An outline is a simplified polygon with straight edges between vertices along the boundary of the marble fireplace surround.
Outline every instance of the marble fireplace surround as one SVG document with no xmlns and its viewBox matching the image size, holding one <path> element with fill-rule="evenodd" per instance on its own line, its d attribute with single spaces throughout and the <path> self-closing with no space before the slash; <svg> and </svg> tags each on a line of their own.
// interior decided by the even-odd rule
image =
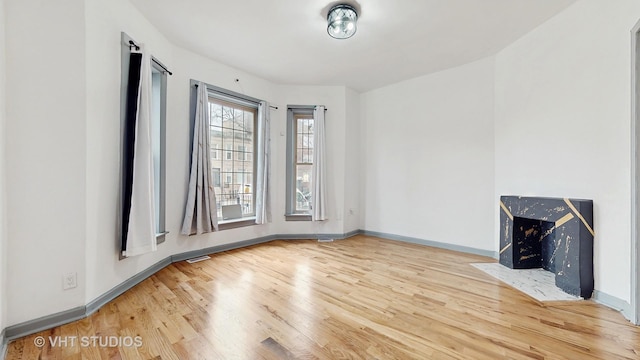
<svg viewBox="0 0 640 360">
<path fill-rule="evenodd" d="M 591 297 L 594 285 L 593 270 L 593 200 L 579 199 L 510 196 L 500 196 L 500 250 L 499 263 L 513 269 L 543 268 L 555 274 L 555 282 L 558 287 L 567 293 L 587 299 Z"/>
</svg>

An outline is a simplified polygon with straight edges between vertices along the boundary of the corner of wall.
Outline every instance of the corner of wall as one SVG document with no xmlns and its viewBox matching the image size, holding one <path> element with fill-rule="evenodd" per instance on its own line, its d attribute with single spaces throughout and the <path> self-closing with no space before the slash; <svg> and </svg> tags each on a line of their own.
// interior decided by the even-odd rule
<svg viewBox="0 0 640 360">
<path fill-rule="evenodd" d="M 639 182 L 640 176 L 638 165 L 638 161 L 640 158 L 640 127 L 638 124 L 640 120 L 640 115 L 638 97 L 640 94 L 640 74 L 637 69 L 640 59 L 640 19 L 633 27 L 631 31 L 632 47 L 631 77 L 632 81 L 631 111 L 632 109 L 631 120 L 631 197 L 632 201 L 631 212 L 631 246 L 632 250 L 631 255 L 631 300 L 630 311 L 624 316 L 628 318 L 635 324 L 640 324 L 640 246 L 637 245 L 640 240 L 640 223 L 638 220 L 638 215 L 640 208 L 640 186 Z"/>
<path fill-rule="evenodd" d="M 346 155 L 345 164 L 344 179 L 345 185 L 344 208 L 344 232 L 354 231 L 363 227 L 360 214 L 365 210 L 361 201 L 361 171 L 360 167 L 362 162 L 361 143 L 362 139 L 361 124 L 361 109 L 360 94 L 354 90 L 346 87 L 345 98 L 346 109 L 345 142 Z"/>
<path fill-rule="evenodd" d="M 5 53 L 5 21 L 4 0 L 0 0 L 0 332 L 0 358 L 4 357 L 5 342 L 4 339 L 4 330 L 6 322 L 6 243 L 5 200 L 5 123 L 6 119 L 5 106 Z"/>
</svg>

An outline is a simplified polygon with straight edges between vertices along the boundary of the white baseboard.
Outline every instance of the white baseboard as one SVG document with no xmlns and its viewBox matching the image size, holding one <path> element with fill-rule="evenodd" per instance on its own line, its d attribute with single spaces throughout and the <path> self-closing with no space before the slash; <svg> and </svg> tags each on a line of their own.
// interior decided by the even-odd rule
<svg viewBox="0 0 640 360">
<path fill-rule="evenodd" d="M 603 292 L 596 290 L 595 289 L 592 296 L 592 300 L 598 303 L 608 307 L 619 311 L 626 319 L 635 324 L 635 320 L 633 318 L 633 313 L 631 305 L 627 302 L 623 300 Z"/>
</svg>

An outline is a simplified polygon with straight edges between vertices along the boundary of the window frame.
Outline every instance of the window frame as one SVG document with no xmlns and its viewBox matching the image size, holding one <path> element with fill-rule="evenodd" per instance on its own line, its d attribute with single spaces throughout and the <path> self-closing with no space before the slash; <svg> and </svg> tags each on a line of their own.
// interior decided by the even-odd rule
<svg viewBox="0 0 640 360">
<path fill-rule="evenodd" d="M 296 155 L 297 145 L 297 116 L 309 116 L 313 117 L 315 105 L 287 105 L 287 144 L 286 167 L 286 198 L 285 221 L 311 221 L 311 216 L 310 212 L 304 212 L 296 210 L 296 171 L 297 159 Z"/>
<path fill-rule="evenodd" d="M 159 164 L 158 162 L 159 169 L 154 169 L 154 175 L 157 171 L 159 178 L 156 182 L 159 186 L 157 190 L 159 199 L 158 200 L 156 212 L 157 212 L 156 237 L 158 244 L 165 241 L 165 236 L 168 232 L 166 230 L 166 115 L 167 93 L 167 74 L 156 58 L 152 56 L 151 66 L 153 70 L 157 71 L 160 81 L 160 90 L 159 99 L 160 105 L 158 129 L 158 139 Z"/>
<path fill-rule="evenodd" d="M 253 140 L 253 146 L 252 153 L 258 152 L 257 135 L 260 100 L 252 97 L 229 90 L 213 85 L 205 83 L 209 97 L 213 97 L 223 102 L 237 105 L 243 107 L 249 107 L 256 110 L 254 117 Z M 253 162 L 253 167 L 251 188 L 253 199 L 253 216 L 244 217 L 236 219 L 223 220 L 219 217 L 219 230 L 224 230 L 241 227 L 256 225 L 255 221 L 256 191 L 256 183 L 257 161 L 258 157 L 252 157 L 257 160 Z M 197 89 L 197 84 L 201 82 L 191 78 L 190 83 L 190 133 L 193 133 L 195 113 Z M 248 161 L 237 160 L 234 154 L 236 152 L 233 146 L 228 150 L 223 145 L 218 148 L 221 154 L 218 160 L 223 164 L 227 161 L 234 161 L 243 162 Z M 220 167 L 221 175 L 221 189 L 225 187 L 227 178 L 230 174 L 232 183 L 235 173 L 232 168 L 230 172 L 225 171 L 224 165 Z M 227 159 L 227 151 L 231 154 L 231 159 Z M 190 139 L 190 149 L 193 145 L 193 139 Z"/>
</svg>

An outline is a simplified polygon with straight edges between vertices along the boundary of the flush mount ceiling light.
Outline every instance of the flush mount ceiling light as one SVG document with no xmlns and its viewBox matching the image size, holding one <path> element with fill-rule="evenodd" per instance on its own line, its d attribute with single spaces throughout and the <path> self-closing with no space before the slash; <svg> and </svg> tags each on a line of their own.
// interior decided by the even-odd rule
<svg viewBox="0 0 640 360">
<path fill-rule="evenodd" d="M 357 13 L 354 7 L 346 4 L 340 4 L 331 8 L 328 13 L 327 18 L 328 24 L 327 31 L 330 36 L 337 39 L 345 39 L 349 38 L 355 34 L 357 29 Z"/>
</svg>

